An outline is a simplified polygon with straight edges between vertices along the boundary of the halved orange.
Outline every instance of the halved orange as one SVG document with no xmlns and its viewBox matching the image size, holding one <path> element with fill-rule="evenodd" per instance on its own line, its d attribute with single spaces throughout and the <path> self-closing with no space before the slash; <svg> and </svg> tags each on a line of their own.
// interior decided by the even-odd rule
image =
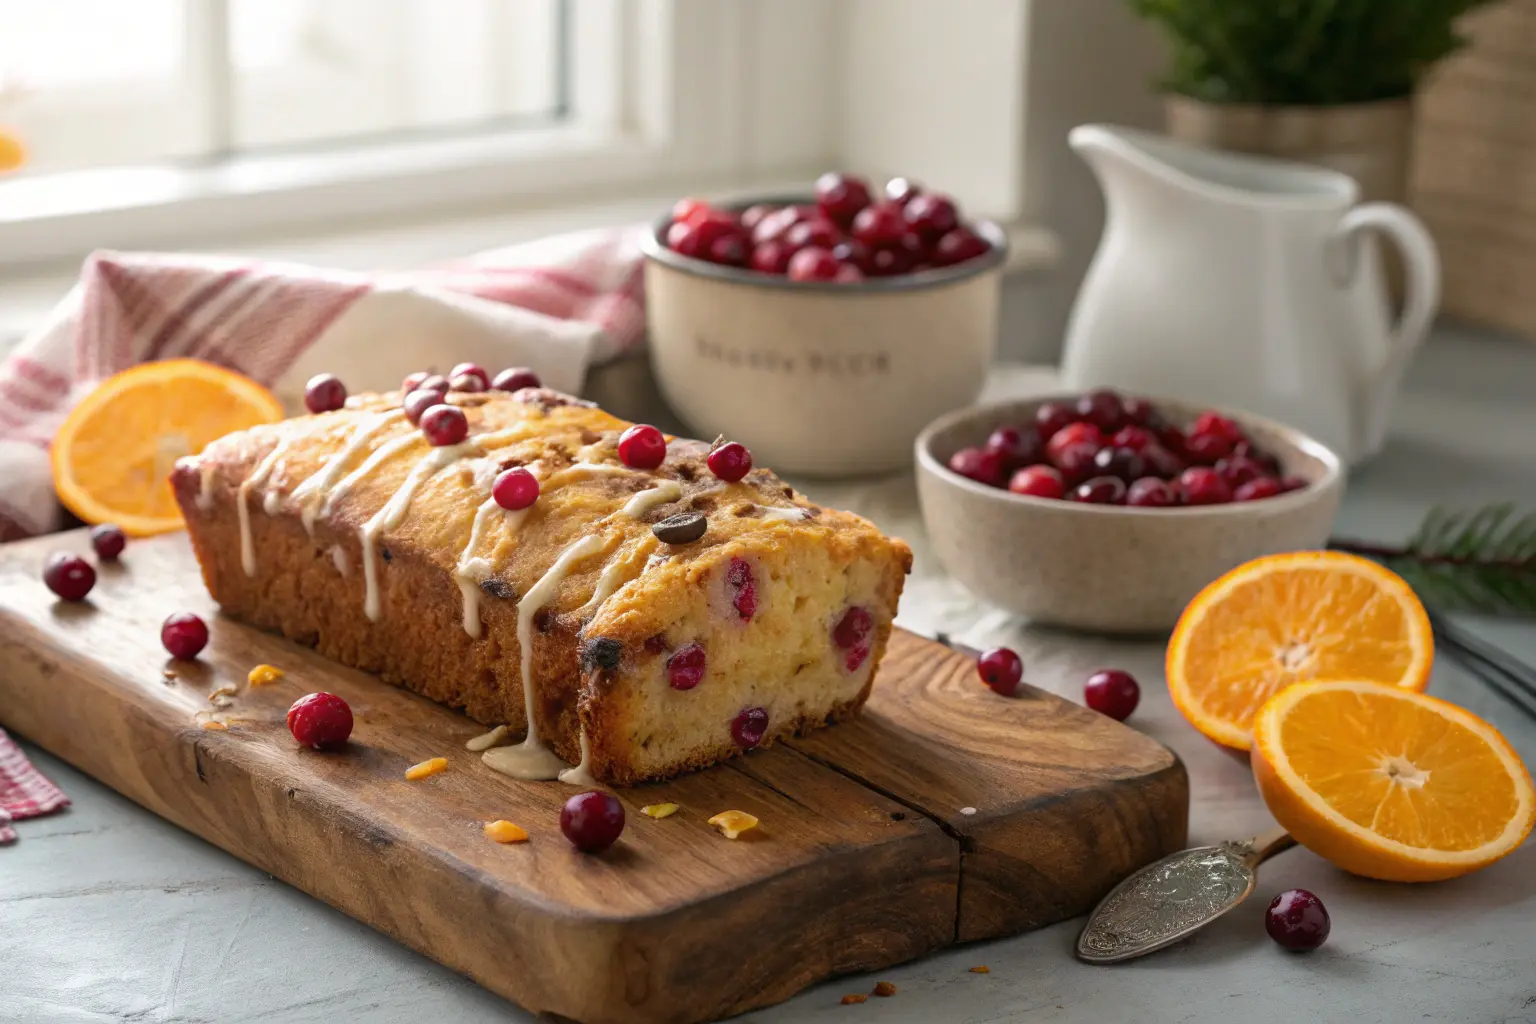
<svg viewBox="0 0 1536 1024">
<path fill-rule="evenodd" d="M 199 360 L 181 359 L 142 364 L 121 372 L 102 382 L 72 410 L 54 437 L 50 452 L 54 486 L 62 503 L 87 523 L 115 522 L 131 535 L 142 536 L 180 529 L 183 523 L 167 479 L 176 458 L 201 451 L 208 443 L 228 433 L 284 418 L 280 402 L 265 388 L 238 373 Z"/>
<path fill-rule="evenodd" d="M 1267 556 L 1248 562 L 1208 585 L 1185 609 L 1169 641 L 1165 670 L 1174 704 L 1199 731 L 1222 745 L 1239 750 L 1250 749 L 1253 717 L 1271 696 L 1295 682 L 1314 679 L 1371 680 L 1421 691 L 1427 684 L 1433 656 L 1433 634 L 1421 602 L 1403 579 L 1371 560 L 1338 552 L 1312 551 Z"/>
<path fill-rule="evenodd" d="M 1259 789 L 1274 818 L 1301 843 L 1345 870 L 1372 878 L 1396 881 L 1431 881 L 1455 877 L 1485 867 L 1518 848 L 1536 821 L 1536 788 L 1518 756 L 1494 727 L 1459 707 L 1427 695 L 1375 682 L 1321 681 L 1290 687 L 1267 702 L 1256 718 L 1252 763 Z"/>
</svg>

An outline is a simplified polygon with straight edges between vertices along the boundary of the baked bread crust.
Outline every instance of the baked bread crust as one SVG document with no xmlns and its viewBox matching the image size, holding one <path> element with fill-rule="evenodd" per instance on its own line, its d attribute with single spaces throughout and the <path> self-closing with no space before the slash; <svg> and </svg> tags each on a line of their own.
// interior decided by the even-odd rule
<svg viewBox="0 0 1536 1024">
<path fill-rule="evenodd" d="M 516 734 L 526 732 L 531 707 L 537 734 L 565 761 L 583 764 L 595 780 L 620 785 L 676 775 L 742 753 L 732 725 L 745 708 L 763 708 L 769 717 L 762 743 L 851 715 L 863 705 L 886 643 L 912 552 L 858 516 L 811 506 L 769 471 L 757 468 L 736 484 L 712 476 L 703 443 L 674 439 L 659 470 L 630 470 L 617 459 L 617 438 L 628 424 L 569 396 L 531 388 L 517 393 L 452 394 L 471 424 L 466 445 L 437 450 L 399 413 L 399 394 L 355 396 L 345 409 L 230 434 L 176 465 L 172 480 L 208 589 L 227 613 L 315 647 L 322 653 Z M 541 476 L 542 495 L 527 512 L 506 512 L 488 498 L 497 473 L 518 464 Z M 703 647 L 707 665 L 702 683 L 684 690 L 667 684 L 667 661 L 692 643 Z M 699 540 L 668 545 L 651 529 L 660 519 L 686 511 L 704 514 L 708 528 Z M 836 628 L 851 608 L 868 612 L 869 625 L 853 644 Z M 530 666 L 525 679 L 518 621 L 525 606 Z"/>
</svg>

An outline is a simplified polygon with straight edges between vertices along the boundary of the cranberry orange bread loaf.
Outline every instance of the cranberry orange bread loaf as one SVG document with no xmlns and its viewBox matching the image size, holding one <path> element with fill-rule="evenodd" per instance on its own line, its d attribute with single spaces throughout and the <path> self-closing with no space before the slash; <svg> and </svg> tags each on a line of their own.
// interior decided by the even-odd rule
<svg viewBox="0 0 1536 1024">
<path fill-rule="evenodd" d="M 706 445 L 680 440 L 619 450 L 620 433 L 630 425 L 576 399 L 538 388 L 514 392 L 453 392 L 445 401 L 464 414 L 409 422 L 398 394 L 356 396 L 340 409 L 229 435 L 177 465 L 172 480 L 209 591 L 228 613 L 311 645 L 338 661 L 366 670 L 526 739 L 485 754 L 491 767 L 525 778 L 552 778 L 571 761 L 566 780 L 629 784 L 703 767 L 779 737 L 854 714 L 864 702 L 887 640 L 912 553 L 858 516 L 811 506 L 765 469 L 728 483 L 708 469 Z M 521 475 L 493 497 L 493 481 L 515 466 L 528 471 L 538 488 Z"/>
</svg>

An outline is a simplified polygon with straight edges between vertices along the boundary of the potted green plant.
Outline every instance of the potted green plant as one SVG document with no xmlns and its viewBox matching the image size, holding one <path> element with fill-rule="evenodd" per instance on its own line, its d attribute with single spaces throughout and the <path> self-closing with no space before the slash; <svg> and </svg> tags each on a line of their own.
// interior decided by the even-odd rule
<svg viewBox="0 0 1536 1024">
<path fill-rule="evenodd" d="M 1164 81 L 1167 128 L 1174 137 L 1218 148 L 1268 154 L 1332 167 L 1356 177 L 1366 198 L 1404 201 L 1411 147 L 1413 93 L 1428 69 L 1466 43 L 1455 27 L 1459 17 L 1487 0 L 1128 0 L 1134 12 L 1161 26 L 1172 41 L 1172 66 Z"/>
</svg>

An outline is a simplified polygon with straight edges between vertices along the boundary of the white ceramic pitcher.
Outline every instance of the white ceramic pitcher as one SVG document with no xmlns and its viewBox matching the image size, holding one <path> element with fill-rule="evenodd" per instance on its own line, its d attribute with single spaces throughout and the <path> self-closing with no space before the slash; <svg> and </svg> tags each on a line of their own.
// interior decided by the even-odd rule
<svg viewBox="0 0 1536 1024">
<path fill-rule="evenodd" d="M 1063 376 L 1075 389 L 1101 386 L 1254 412 L 1301 428 L 1355 463 L 1379 450 L 1403 369 L 1427 332 L 1439 302 L 1440 268 L 1434 243 L 1421 222 L 1403 207 L 1388 203 L 1357 204 L 1358 185 L 1347 175 L 1305 165 L 1201 149 L 1143 131 L 1087 124 L 1070 132 L 1069 143 L 1094 170 L 1106 197 L 1105 231 L 1075 303 L 1066 338 Z M 1390 237 L 1402 250 L 1407 275 L 1404 309 L 1394 324 L 1373 232 Z"/>
</svg>

